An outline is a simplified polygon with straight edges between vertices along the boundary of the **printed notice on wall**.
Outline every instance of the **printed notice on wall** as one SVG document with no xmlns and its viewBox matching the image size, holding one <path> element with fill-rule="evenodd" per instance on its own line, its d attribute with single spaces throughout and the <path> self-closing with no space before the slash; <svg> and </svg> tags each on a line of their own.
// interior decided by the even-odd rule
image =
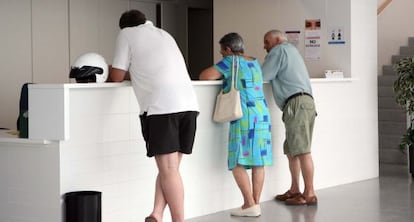
<svg viewBox="0 0 414 222">
<path fill-rule="evenodd" d="M 320 60 L 321 50 L 321 23 L 320 19 L 306 19 L 305 22 L 305 59 L 308 60 Z"/>
<path fill-rule="evenodd" d="M 298 30 L 294 31 L 286 31 L 285 33 L 287 37 L 289 43 L 290 43 L 296 47 L 298 47 L 300 35 L 300 31 Z"/>
<path fill-rule="evenodd" d="M 329 41 L 328 39 L 328 44 L 333 45 L 344 45 L 345 43 L 344 29 L 341 27 L 331 27 L 327 30 L 329 31 L 328 35 Z"/>
</svg>

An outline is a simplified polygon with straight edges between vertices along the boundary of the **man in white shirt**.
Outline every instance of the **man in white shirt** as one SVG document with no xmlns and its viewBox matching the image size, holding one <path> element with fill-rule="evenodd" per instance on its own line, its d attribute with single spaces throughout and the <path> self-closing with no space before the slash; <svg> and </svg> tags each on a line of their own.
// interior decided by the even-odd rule
<svg viewBox="0 0 414 222">
<path fill-rule="evenodd" d="M 184 222 L 184 192 L 179 167 L 183 154 L 191 154 L 196 128 L 196 121 L 199 111 L 197 100 L 186 66 L 184 59 L 173 37 L 165 31 L 154 26 L 151 22 L 146 20 L 145 15 L 137 10 L 131 10 L 122 14 L 119 23 L 121 30 L 117 38 L 114 58 L 110 74 L 110 79 L 115 82 L 119 82 L 125 79 L 130 79 L 141 110 L 140 114 L 142 133 L 146 142 L 147 156 L 155 158 L 159 172 L 157 178 L 154 208 L 151 214 L 144 220 L 148 222 L 162 221 L 164 209 L 168 203 L 173 222 Z"/>
</svg>

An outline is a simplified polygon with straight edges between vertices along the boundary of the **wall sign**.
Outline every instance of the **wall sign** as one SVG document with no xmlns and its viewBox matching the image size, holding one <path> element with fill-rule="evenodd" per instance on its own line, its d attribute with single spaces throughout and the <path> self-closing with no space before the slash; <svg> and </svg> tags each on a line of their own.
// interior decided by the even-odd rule
<svg viewBox="0 0 414 222">
<path fill-rule="evenodd" d="M 300 35 L 300 31 L 296 30 L 297 31 L 286 31 L 285 33 L 287 37 L 289 43 L 290 43 L 296 47 L 298 46 L 299 42 Z"/>
<path fill-rule="evenodd" d="M 345 42 L 344 29 L 341 27 L 330 27 L 328 30 L 328 44 L 332 44 L 341 45 L 345 44 Z"/>
<path fill-rule="evenodd" d="M 305 22 L 305 59 L 308 60 L 320 60 L 321 50 L 321 23 L 320 19 L 306 19 Z"/>
</svg>

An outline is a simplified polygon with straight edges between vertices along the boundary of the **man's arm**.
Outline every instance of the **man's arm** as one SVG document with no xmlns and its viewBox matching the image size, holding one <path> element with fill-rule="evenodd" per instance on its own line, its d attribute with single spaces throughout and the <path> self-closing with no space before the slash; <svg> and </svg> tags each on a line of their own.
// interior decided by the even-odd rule
<svg viewBox="0 0 414 222">
<path fill-rule="evenodd" d="M 277 62 L 274 55 L 270 54 L 266 55 L 266 56 L 261 68 L 262 68 L 263 80 L 264 81 L 269 81 L 275 79 L 277 71 L 278 71 Z"/>
<path fill-rule="evenodd" d="M 110 68 L 110 72 L 109 76 L 111 81 L 114 82 L 122 82 L 124 80 L 130 80 L 130 76 L 128 71 L 123 70 L 111 67 Z"/>
</svg>

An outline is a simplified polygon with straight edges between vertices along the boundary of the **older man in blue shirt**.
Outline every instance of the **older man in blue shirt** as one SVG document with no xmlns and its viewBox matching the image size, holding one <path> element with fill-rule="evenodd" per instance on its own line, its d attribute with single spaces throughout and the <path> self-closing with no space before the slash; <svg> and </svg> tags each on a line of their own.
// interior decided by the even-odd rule
<svg viewBox="0 0 414 222">
<path fill-rule="evenodd" d="M 286 131 L 286 137 L 284 143 L 284 152 L 288 158 L 291 177 L 291 188 L 283 194 L 276 195 L 275 200 L 284 201 L 288 205 L 316 205 L 318 201 L 313 188 L 314 167 L 311 152 L 311 145 L 314 122 L 316 115 L 315 105 L 313 99 L 311 86 L 307 69 L 302 57 L 298 50 L 294 46 L 287 42 L 287 38 L 285 34 L 278 30 L 271 30 L 264 35 L 264 48 L 268 53 L 262 66 L 263 80 L 270 81 L 272 87 L 274 98 L 276 103 L 283 113 L 282 119 L 284 123 Z M 305 187 L 303 193 L 300 192 L 299 183 L 300 172 L 302 172 Z"/>
</svg>

